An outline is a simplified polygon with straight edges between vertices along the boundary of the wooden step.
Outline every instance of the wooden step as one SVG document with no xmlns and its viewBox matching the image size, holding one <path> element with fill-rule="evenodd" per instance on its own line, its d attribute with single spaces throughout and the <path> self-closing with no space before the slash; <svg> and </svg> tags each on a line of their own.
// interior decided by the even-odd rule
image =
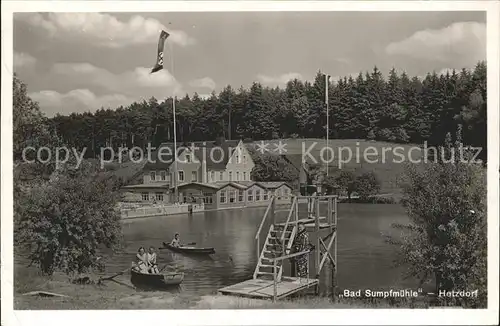
<svg viewBox="0 0 500 326">
<path fill-rule="evenodd" d="M 274 268 L 275 266 L 273 265 L 259 264 L 259 268 Z M 281 268 L 281 266 L 280 265 L 276 265 L 276 268 Z"/>
<path fill-rule="evenodd" d="M 284 224 L 275 224 L 274 226 L 274 230 L 272 231 L 282 231 L 284 228 Z M 288 224 L 287 226 L 287 230 L 290 230 L 294 228 L 294 225 Z"/>
<path fill-rule="evenodd" d="M 260 271 L 256 274 L 259 275 L 273 275 L 273 273 L 271 272 L 260 272 Z"/>
<path fill-rule="evenodd" d="M 281 242 L 281 238 L 275 237 L 269 237 L 268 239 L 270 240 L 277 241 Z M 286 236 L 283 240 L 284 244 L 285 243 L 290 241 L 290 238 L 286 238 Z"/>
</svg>

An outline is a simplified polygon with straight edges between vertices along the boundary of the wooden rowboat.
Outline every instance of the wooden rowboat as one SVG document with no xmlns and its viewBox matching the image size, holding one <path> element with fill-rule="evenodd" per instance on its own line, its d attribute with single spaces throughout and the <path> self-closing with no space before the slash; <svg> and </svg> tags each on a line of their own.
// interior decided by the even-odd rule
<svg viewBox="0 0 500 326">
<path fill-rule="evenodd" d="M 175 252 L 183 253 L 187 254 L 206 255 L 215 254 L 215 249 L 212 247 L 204 247 L 206 248 L 199 247 L 185 246 L 177 247 L 173 246 L 169 243 L 163 242 L 163 247 Z"/>
<path fill-rule="evenodd" d="M 184 273 L 176 273 L 168 272 L 170 273 L 150 274 L 146 274 L 138 272 L 132 268 L 131 273 L 131 283 L 135 286 L 139 288 L 158 289 L 170 287 L 178 285 L 182 283 L 184 279 Z"/>
</svg>

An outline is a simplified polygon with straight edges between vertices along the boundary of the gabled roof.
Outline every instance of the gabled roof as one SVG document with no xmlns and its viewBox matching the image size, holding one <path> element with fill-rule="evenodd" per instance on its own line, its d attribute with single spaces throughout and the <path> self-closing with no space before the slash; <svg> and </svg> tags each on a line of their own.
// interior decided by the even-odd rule
<svg viewBox="0 0 500 326">
<path fill-rule="evenodd" d="M 247 189 L 247 186 L 244 185 L 239 183 L 233 182 L 220 182 L 216 183 L 219 187 L 219 189 L 222 189 L 228 186 L 231 186 L 240 190 L 244 190 Z"/>
<path fill-rule="evenodd" d="M 276 189 L 284 185 L 285 185 L 290 188 L 293 188 L 285 182 L 259 182 L 257 183 L 268 189 Z"/>
<path fill-rule="evenodd" d="M 202 162 L 204 157 L 206 160 L 207 170 L 224 170 L 229 160 L 229 159 L 240 142 L 240 140 L 222 140 L 218 141 L 210 141 L 181 143 L 177 143 L 177 148 L 179 156 L 184 151 L 193 147 L 195 148 L 194 153 L 198 161 Z M 156 170 L 167 169 L 174 161 L 174 142 L 166 142 L 159 145 L 156 151 L 152 152 L 151 157 L 152 162 L 148 162 L 145 166 L 144 170 Z"/>
<path fill-rule="evenodd" d="M 214 189 L 219 189 L 218 185 L 205 183 L 193 182 L 186 182 L 188 183 L 183 183 L 178 185 L 178 188 L 180 188 L 191 185 L 196 185 L 204 187 L 206 187 Z M 172 186 L 171 185 L 170 189 L 174 189 L 176 187 Z"/>
</svg>

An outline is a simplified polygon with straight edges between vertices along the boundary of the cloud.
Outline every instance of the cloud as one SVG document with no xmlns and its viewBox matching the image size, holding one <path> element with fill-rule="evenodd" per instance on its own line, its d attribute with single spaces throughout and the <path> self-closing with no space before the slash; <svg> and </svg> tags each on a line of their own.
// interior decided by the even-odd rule
<svg viewBox="0 0 500 326">
<path fill-rule="evenodd" d="M 331 76 L 330 79 L 331 82 L 336 82 L 340 80 L 345 78 L 349 79 L 349 77 L 353 77 L 351 78 L 356 79 L 358 77 L 359 73 L 360 72 L 353 72 L 349 73 L 335 76 Z"/>
<path fill-rule="evenodd" d="M 458 22 L 441 29 L 430 30 L 430 29 L 418 31 L 406 39 L 396 42 L 391 43 L 385 48 L 385 52 L 390 55 L 401 55 L 413 57 L 418 59 L 433 60 L 444 62 L 451 63 L 458 68 L 474 66 L 477 62 L 486 58 L 486 26 L 484 23 L 470 22 Z"/>
<path fill-rule="evenodd" d="M 14 52 L 13 63 L 14 67 L 19 68 L 17 67 L 22 67 L 33 66 L 36 62 L 36 58 L 28 54 L 24 53 Z"/>
<path fill-rule="evenodd" d="M 46 113 L 48 117 L 53 117 L 56 113 L 69 114 L 73 112 L 81 113 L 89 111 L 94 112 L 102 107 L 114 109 L 121 105 L 125 106 L 141 99 L 135 99 L 119 94 L 112 94 L 100 96 L 97 96 L 87 89 L 76 89 L 64 94 L 59 93 L 55 91 L 43 91 L 30 93 L 28 94 L 34 101 L 38 102 L 42 111 Z"/>
<path fill-rule="evenodd" d="M 128 21 L 124 22 L 109 14 L 90 12 L 88 13 L 16 13 L 14 18 L 25 22 L 38 29 L 40 29 L 52 37 L 62 39 L 66 41 L 80 42 L 82 39 L 87 40 L 98 46 L 103 46 L 111 48 L 119 48 L 127 46 L 158 42 L 159 33 L 162 29 L 170 33 L 169 40 L 181 46 L 187 46 L 196 42 L 182 30 L 171 30 L 157 20 L 150 18 L 145 18 L 139 15 L 132 16 Z"/>
<path fill-rule="evenodd" d="M 209 77 L 205 77 L 203 78 L 197 79 L 190 82 L 189 85 L 192 87 L 203 88 L 207 88 L 213 90 L 215 89 L 216 85 L 215 81 L 211 78 Z"/>
<path fill-rule="evenodd" d="M 208 99 L 213 95 L 211 94 L 198 94 L 199 97 L 204 100 Z"/>
<path fill-rule="evenodd" d="M 150 75 L 150 68 L 138 67 L 132 70 L 117 74 L 112 73 L 106 69 L 100 68 L 88 63 L 59 63 L 52 66 L 50 73 L 51 78 L 57 79 L 66 78 L 68 82 L 75 81 L 81 84 L 96 86 L 114 93 L 118 93 L 132 95 L 142 94 L 150 96 L 159 96 L 172 95 L 174 91 L 179 95 L 182 91 L 181 84 L 168 71 L 164 69 Z"/>
<path fill-rule="evenodd" d="M 299 80 L 303 79 L 302 75 L 299 73 L 294 73 L 290 72 L 292 73 L 286 73 L 279 76 L 270 76 L 261 74 L 257 75 L 257 78 L 261 83 L 269 85 L 283 85 L 287 83 L 289 81 L 295 79 L 299 79 Z"/>
</svg>

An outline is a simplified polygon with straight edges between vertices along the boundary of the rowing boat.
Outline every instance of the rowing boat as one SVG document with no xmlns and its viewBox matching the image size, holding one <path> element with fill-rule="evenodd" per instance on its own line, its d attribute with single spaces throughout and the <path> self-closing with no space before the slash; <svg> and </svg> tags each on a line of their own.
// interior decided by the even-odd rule
<svg viewBox="0 0 500 326">
<path fill-rule="evenodd" d="M 206 248 L 201 247 L 183 246 L 177 247 L 165 242 L 163 242 L 163 246 L 168 249 L 172 251 L 181 253 L 190 254 L 203 255 L 207 255 L 214 254 L 216 250 L 212 247 L 204 247 Z"/>
<path fill-rule="evenodd" d="M 184 279 L 184 273 L 176 273 L 168 272 L 170 273 L 148 274 L 142 273 L 135 271 L 133 268 L 131 271 L 131 282 L 134 286 L 143 288 L 145 287 L 153 289 L 164 288 L 178 285 L 182 283 Z"/>
</svg>

